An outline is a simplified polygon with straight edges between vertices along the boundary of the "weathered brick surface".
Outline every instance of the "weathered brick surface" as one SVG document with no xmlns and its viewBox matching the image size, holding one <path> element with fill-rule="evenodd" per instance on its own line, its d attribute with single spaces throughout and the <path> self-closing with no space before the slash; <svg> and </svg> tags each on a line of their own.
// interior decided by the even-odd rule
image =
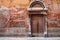
<svg viewBox="0 0 60 40">
<path fill-rule="evenodd" d="M 59 23 L 60 19 L 59 16 L 60 14 L 50 14 L 52 15 L 48 16 L 48 26 L 51 27 L 60 27 L 60 21 Z M 53 15 L 54 15 L 54 16 L 53 17 Z"/>
<path fill-rule="evenodd" d="M 29 17 L 28 17 L 28 12 L 26 8 L 15 8 L 15 7 L 14 8 L 10 8 L 10 10 L 9 10 L 10 12 L 8 14 L 6 13 L 6 14 L 3 14 L 3 12 L 6 12 L 2 10 L 3 12 L 1 12 L 2 13 L 2 15 L 0 13 L 1 17 L 0 17 L 1 20 L 0 20 L 1 21 L 0 24 L 1 26 L 5 27 L 5 28 L 0 27 L 1 28 L 0 31 L 1 33 L 3 32 L 3 33 L 6 33 L 4 35 L 6 35 L 7 34 L 8 35 L 9 34 L 10 35 L 11 32 L 13 32 L 12 34 L 17 33 L 18 34 L 19 33 L 20 35 L 25 32 L 25 34 L 24 35 L 26 35 L 27 34 L 27 32 L 29 32 L 29 24 L 28 23 L 29 21 L 28 20 Z M 8 17 L 10 16 L 9 20 L 5 26 L 6 21 L 5 20 L 8 20 Z M 16 27 L 18 30 L 14 29 Z M 9 16 L 7 17 L 7 15 L 9 14 Z M 3 22 L 3 24 L 1 22 Z M 22 30 L 21 32 L 20 30 Z M 15 33 L 14 31 L 16 31 Z M 23 30 L 26 30 L 26 31 Z M 5 18 L 7 18 L 5 19 Z M 3 29 L 5 29 L 3 30 Z M 11 30 L 11 29 L 13 29 Z M 7 32 L 7 31 L 9 31 Z M 26 32 L 26 31 L 28 31 Z M 8 11 L 7 11 L 8 12 Z M 5 15 L 5 16 L 4 15 Z M 1 25 L 2 24 L 2 25 Z M 21 33 L 21 34 L 20 33 Z"/>
<path fill-rule="evenodd" d="M 13 31 L 13 35 L 14 33 L 17 33 L 17 35 L 22 35 L 23 34 L 23 35 L 26 35 L 27 34 L 27 32 L 29 32 L 29 25 L 27 21 L 29 17 L 28 17 L 28 12 L 26 8 L 15 8 L 16 10 L 13 9 L 10 9 L 11 17 L 10 17 L 10 20 L 11 22 L 10 22 L 10 27 L 9 28 L 13 28 L 12 32 Z M 16 30 L 16 32 L 14 32 L 14 27 L 16 27 L 18 30 Z M 21 32 L 20 30 L 22 30 Z M 8 32 L 8 34 L 10 33 Z M 25 28 L 25 29 L 22 29 Z M 10 30 L 11 33 L 11 30 Z M 26 30 L 26 31 L 23 30 Z M 28 31 L 26 32 L 26 31 Z M 19 28 L 19 29 L 18 28 Z M 8 29 L 9 30 L 9 29 Z M 24 32 L 25 32 L 25 33 Z M 18 34 L 19 33 L 19 34 Z"/>
<path fill-rule="evenodd" d="M 58 4 L 58 0 L 57 1 L 51 0 L 47 0 L 45 1 L 47 8 L 48 6 L 48 10 L 47 15 L 48 13 L 47 17 L 48 27 L 60 27 L 60 22 L 59 24 L 60 20 L 60 11 L 59 13 L 60 8 L 59 10 L 60 5 L 59 7 L 60 4 Z"/>
</svg>

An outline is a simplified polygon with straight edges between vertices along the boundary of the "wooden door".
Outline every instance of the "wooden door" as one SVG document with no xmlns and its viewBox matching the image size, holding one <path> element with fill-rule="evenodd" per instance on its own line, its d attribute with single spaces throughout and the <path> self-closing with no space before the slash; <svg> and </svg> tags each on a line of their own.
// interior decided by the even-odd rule
<svg viewBox="0 0 60 40">
<path fill-rule="evenodd" d="M 32 14 L 31 17 L 31 30 L 32 34 L 37 33 L 35 34 L 42 33 L 43 33 L 43 15 L 39 14 Z"/>
</svg>

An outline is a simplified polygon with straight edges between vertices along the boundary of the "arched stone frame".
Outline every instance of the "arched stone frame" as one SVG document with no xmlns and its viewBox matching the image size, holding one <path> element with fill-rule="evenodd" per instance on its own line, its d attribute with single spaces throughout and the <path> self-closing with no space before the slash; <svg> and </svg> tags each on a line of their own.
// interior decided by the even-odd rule
<svg viewBox="0 0 60 40">
<path fill-rule="evenodd" d="M 45 5 L 45 9 L 47 7 L 44 1 L 37 0 L 33 0 L 29 3 L 31 4 L 27 7 L 30 7 L 32 3 L 37 2 L 39 2 L 39 4 L 43 4 L 44 7 Z"/>
<path fill-rule="evenodd" d="M 44 34 L 47 34 L 47 19 L 46 14 L 45 14 L 47 9 L 45 10 L 46 7 L 44 3 L 39 1 L 33 1 L 32 3 L 31 1 L 29 8 L 31 8 L 36 4 L 42 5 L 41 6 L 42 9 L 43 7 L 42 12 L 44 13 L 42 13 L 44 16 L 44 20 L 45 24 L 44 22 L 45 29 Z M 30 11 L 30 10 L 29 9 L 29 11 Z M 30 28 L 31 30 L 31 27 Z"/>
<path fill-rule="evenodd" d="M 38 1 L 35 1 L 31 3 L 30 6 L 31 7 L 32 7 L 37 4 L 38 4 L 43 8 L 45 8 L 44 4 L 42 2 Z"/>
</svg>

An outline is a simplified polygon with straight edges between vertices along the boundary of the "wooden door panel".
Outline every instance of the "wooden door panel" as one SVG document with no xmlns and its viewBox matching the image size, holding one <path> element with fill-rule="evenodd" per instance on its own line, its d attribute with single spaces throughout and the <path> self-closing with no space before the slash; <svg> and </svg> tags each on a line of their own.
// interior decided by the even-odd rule
<svg viewBox="0 0 60 40">
<path fill-rule="evenodd" d="M 37 33 L 37 24 L 36 26 L 37 22 L 33 22 L 35 23 L 32 23 L 32 33 Z"/>
<path fill-rule="evenodd" d="M 41 14 L 39 17 L 39 33 L 42 33 L 43 31 L 43 16 Z"/>
<path fill-rule="evenodd" d="M 31 15 L 31 24 L 32 28 L 31 26 L 32 30 L 32 33 L 42 33 L 43 31 L 43 16 L 41 15 Z"/>
<path fill-rule="evenodd" d="M 38 17 L 36 15 L 32 15 L 32 21 L 31 19 L 32 23 L 32 33 L 37 33 L 37 21 Z"/>
</svg>

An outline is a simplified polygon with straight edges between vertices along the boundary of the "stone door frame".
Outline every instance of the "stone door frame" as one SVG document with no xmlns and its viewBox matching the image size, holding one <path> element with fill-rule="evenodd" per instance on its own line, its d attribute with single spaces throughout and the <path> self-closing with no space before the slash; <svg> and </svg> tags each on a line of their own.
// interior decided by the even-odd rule
<svg viewBox="0 0 60 40">
<path fill-rule="evenodd" d="M 40 11 L 40 12 L 43 12 L 41 14 L 44 15 L 44 27 L 46 28 L 44 29 L 44 35 L 46 35 L 47 34 L 47 21 L 46 20 L 47 20 L 47 13 L 46 12 L 47 12 L 47 8 L 45 6 L 43 2 L 40 2 L 40 1 L 35 1 L 30 4 L 29 8 L 26 9 L 29 11 L 29 15 L 33 15 L 31 14 L 32 11 Z M 33 6 L 34 6 L 35 4 L 38 4 L 42 6 L 40 7 L 39 8 L 37 7 L 37 8 L 34 8 Z M 31 20 L 31 17 L 30 20 Z M 31 26 L 30 29 L 31 29 Z M 31 25 L 31 23 L 30 24 Z M 33 8 L 32 7 L 33 7 Z M 32 35 L 32 34 L 31 35 Z"/>
</svg>

